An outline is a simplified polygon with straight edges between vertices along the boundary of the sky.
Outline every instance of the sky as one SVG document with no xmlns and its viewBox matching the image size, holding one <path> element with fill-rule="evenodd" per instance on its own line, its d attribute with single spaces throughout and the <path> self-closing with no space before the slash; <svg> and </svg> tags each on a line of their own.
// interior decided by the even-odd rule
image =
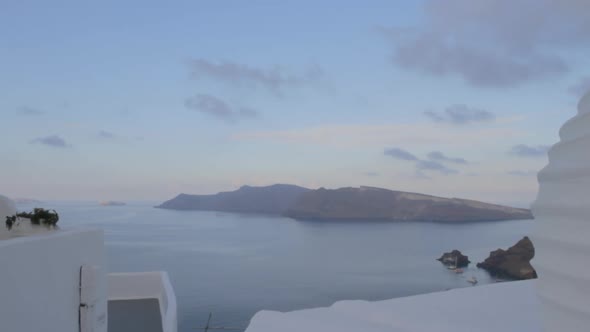
<svg viewBox="0 0 590 332">
<path fill-rule="evenodd" d="M 0 192 L 8 196 L 51 200 L 166 200 L 180 193 L 202 194 L 235 189 L 242 185 L 288 183 L 314 188 L 333 188 L 364 185 L 528 207 L 535 198 L 537 189 L 536 173 L 547 164 L 547 149 L 558 141 L 559 126 L 576 114 L 577 101 L 590 86 L 590 3 L 585 0 L 550 1 L 546 0 L 306 1 L 103 1 L 99 2 L 0 0 L 0 121 L 3 125 L 0 144 Z"/>
</svg>

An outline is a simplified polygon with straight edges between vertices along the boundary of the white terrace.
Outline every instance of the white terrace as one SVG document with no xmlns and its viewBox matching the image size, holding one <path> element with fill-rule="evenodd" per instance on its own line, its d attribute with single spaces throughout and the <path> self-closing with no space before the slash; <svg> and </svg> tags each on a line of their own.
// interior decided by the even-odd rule
<svg viewBox="0 0 590 332">
<path fill-rule="evenodd" d="M 84 230 L 82 231 L 54 231 L 18 237 L 4 237 L 0 242 L 0 265 L 2 269 L 0 276 L 0 331 L 13 332 L 108 332 L 131 332 L 135 331 L 156 332 L 177 332 L 176 309 L 176 298 L 166 272 L 122 273 L 108 274 L 106 270 L 105 251 L 102 230 Z"/>
</svg>

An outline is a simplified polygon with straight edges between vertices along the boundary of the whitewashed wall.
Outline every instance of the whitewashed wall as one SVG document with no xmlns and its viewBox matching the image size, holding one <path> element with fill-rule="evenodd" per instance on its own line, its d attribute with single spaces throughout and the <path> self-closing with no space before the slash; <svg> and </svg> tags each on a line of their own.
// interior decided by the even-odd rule
<svg viewBox="0 0 590 332">
<path fill-rule="evenodd" d="M 80 299 L 79 284 L 80 266 L 85 265 L 102 266 L 97 279 L 97 293 L 104 295 L 97 304 L 96 311 L 106 313 L 107 305 L 106 265 L 102 231 L 94 230 L 84 231 L 60 231 L 49 234 L 10 239 L 0 241 L 0 330 L 8 332 L 79 332 L 78 316 Z M 94 332 L 106 332 L 106 317 L 104 317 L 104 324 L 99 322 Z"/>
<path fill-rule="evenodd" d="M 536 219 L 536 232 L 532 238 L 536 251 L 535 257 L 532 263 L 539 275 L 538 290 L 542 306 L 546 332 L 583 332 L 590 331 L 590 265 L 587 260 L 590 255 L 590 93 L 587 93 L 579 102 L 577 115 L 566 123 L 560 131 L 560 142 L 553 146 L 549 152 L 549 163 L 538 175 L 540 188 L 537 200 L 532 208 Z"/>
</svg>

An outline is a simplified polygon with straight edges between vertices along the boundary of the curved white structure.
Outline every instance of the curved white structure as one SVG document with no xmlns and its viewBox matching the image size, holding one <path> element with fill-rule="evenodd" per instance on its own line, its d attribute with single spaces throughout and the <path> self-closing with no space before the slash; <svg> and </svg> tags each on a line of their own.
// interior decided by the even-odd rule
<svg viewBox="0 0 590 332">
<path fill-rule="evenodd" d="M 560 131 L 561 141 L 549 151 L 549 165 L 538 174 L 540 189 L 533 210 L 536 220 L 536 232 L 532 239 L 536 250 L 536 256 L 532 263 L 539 275 L 538 292 L 542 306 L 545 331 L 588 331 L 590 324 L 590 265 L 587 260 L 590 255 L 590 92 L 580 100 L 578 107 L 578 115 L 567 122 Z"/>
<path fill-rule="evenodd" d="M 252 319 L 246 332 L 396 332 L 539 332 L 541 328 L 533 281 L 520 281 L 474 287 L 470 287 L 441 292 L 392 299 L 383 301 L 371 302 L 358 300 L 337 302 L 330 307 L 300 310 L 285 313 L 273 311 L 260 311 Z"/>
</svg>

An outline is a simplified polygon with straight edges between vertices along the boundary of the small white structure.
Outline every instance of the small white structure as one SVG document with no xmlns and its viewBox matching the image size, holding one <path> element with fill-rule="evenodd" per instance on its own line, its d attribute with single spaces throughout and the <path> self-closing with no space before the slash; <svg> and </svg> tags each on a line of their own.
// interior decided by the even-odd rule
<svg viewBox="0 0 590 332">
<path fill-rule="evenodd" d="M 0 331 L 15 332 L 131 332 L 135 331 L 176 332 L 176 300 L 166 272 L 151 272 L 127 274 L 107 274 L 103 232 L 99 230 L 67 231 L 59 230 L 16 237 L 7 236 L 0 239 Z M 14 205 L 5 198 L 0 196 L 0 217 L 4 214 L 9 216 L 15 213 Z M 116 319 L 125 317 L 123 321 Z M 133 329 L 139 325 L 141 329 Z"/>
<path fill-rule="evenodd" d="M 4 227 L 6 219 L 6 217 L 13 217 L 18 213 L 14 202 L 5 196 L 0 195 L 0 240 L 4 239 L 13 238 L 49 232 L 59 229 L 57 226 L 48 227 L 45 225 L 33 225 L 28 218 L 18 218 L 9 231 L 7 227 Z"/>
<path fill-rule="evenodd" d="M 4 226 L 4 224 L 6 217 L 10 217 L 14 216 L 17 212 L 17 210 L 14 202 L 7 197 L 0 195 L 0 239 L 12 237 L 12 236 Z"/>
<path fill-rule="evenodd" d="M 549 151 L 549 165 L 538 174 L 540 188 L 537 200 L 533 207 L 537 229 L 535 235 L 532 239 L 536 249 L 536 256 L 532 263 L 536 268 L 540 278 L 538 291 L 542 304 L 546 330 L 551 332 L 566 331 L 574 332 L 588 331 L 590 327 L 590 266 L 587 261 L 590 254 L 590 92 L 579 101 L 578 114 L 564 125 L 560 132 L 561 141 Z"/>
<path fill-rule="evenodd" d="M 8 197 L 0 195 L 0 220 L 1 218 L 3 222 L 7 216 L 12 216 L 16 214 L 17 210 L 15 205 L 13 201 L 8 198 Z"/>
<path fill-rule="evenodd" d="M 131 331 L 154 332 L 177 332 L 177 317 L 176 298 L 167 274 L 163 272 L 143 272 L 141 273 L 111 273 L 108 277 L 109 290 L 108 294 L 109 304 L 109 313 L 108 332 L 127 332 Z"/>
</svg>

